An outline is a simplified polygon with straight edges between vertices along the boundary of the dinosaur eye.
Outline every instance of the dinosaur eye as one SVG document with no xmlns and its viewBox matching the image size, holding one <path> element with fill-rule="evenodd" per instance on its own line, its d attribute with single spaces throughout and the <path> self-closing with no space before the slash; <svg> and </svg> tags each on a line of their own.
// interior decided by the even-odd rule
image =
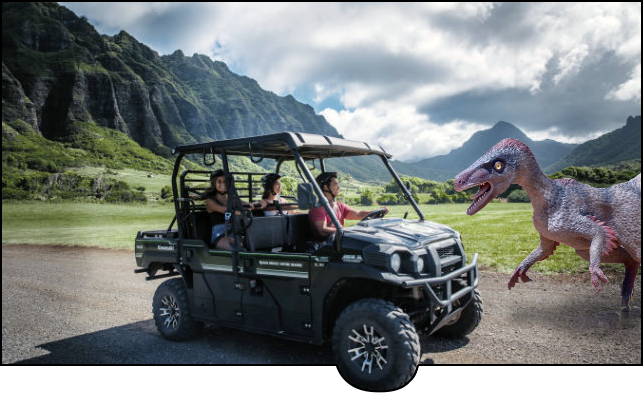
<svg viewBox="0 0 643 393">
<path fill-rule="evenodd" d="M 498 161 L 494 163 L 494 170 L 499 173 L 503 173 L 502 172 L 504 169 L 504 163 L 500 161 Z"/>
</svg>

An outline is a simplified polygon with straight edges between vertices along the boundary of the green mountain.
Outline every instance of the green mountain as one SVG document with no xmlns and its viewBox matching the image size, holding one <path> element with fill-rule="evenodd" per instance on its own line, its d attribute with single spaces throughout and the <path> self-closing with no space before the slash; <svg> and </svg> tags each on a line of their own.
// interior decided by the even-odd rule
<svg viewBox="0 0 643 393">
<path fill-rule="evenodd" d="M 307 132 L 335 136 L 340 135 L 322 116 L 316 115 L 312 107 L 298 102 L 291 96 L 281 97 L 264 90 L 252 79 L 232 73 L 225 64 L 197 54 L 187 58 L 180 50 L 168 56 L 161 56 L 123 31 L 112 37 L 99 34 L 86 19 L 55 3 L 2 3 L 3 48 L 2 53 L 3 83 L 3 122 L 22 120 L 47 139 L 61 141 L 77 139 L 80 124 L 90 124 L 120 131 L 144 147 L 159 155 L 169 157 L 170 149 L 176 145 L 286 131 Z"/>
<path fill-rule="evenodd" d="M 452 179 L 460 172 L 465 169 L 502 139 L 507 138 L 517 139 L 528 145 L 534 154 L 539 164 L 543 168 L 558 160 L 574 149 L 577 145 L 557 142 L 552 140 L 534 141 L 516 127 L 508 122 L 500 121 L 491 128 L 477 132 L 460 147 L 453 150 L 447 154 L 426 159 L 413 163 L 395 163 L 396 167 L 402 172 L 412 176 L 441 181 Z"/>
<path fill-rule="evenodd" d="M 625 126 L 603 135 L 596 139 L 584 143 L 578 146 L 561 159 L 545 168 L 546 173 L 550 173 L 561 170 L 570 166 L 586 166 L 591 167 L 606 166 L 610 166 L 621 162 L 630 160 L 641 159 L 641 115 L 634 117 L 630 116 L 627 120 Z"/>
</svg>

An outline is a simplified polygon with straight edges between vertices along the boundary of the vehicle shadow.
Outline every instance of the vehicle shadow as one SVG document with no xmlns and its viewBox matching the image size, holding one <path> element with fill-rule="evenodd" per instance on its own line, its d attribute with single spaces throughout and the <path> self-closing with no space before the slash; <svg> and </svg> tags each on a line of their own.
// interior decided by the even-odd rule
<svg viewBox="0 0 643 393">
<path fill-rule="evenodd" d="M 423 354 L 427 354 L 428 358 L 420 362 L 420 365 L 425 365 L 436 364 L 431 357 L 431 353 L 442 353 L 456 350 L 465 346 L 471 341 L 466 337 L 458 339 L 448 339 L 437 336 L 425 336 L 420 336 L 420 342 Z"/>
<path fill-rule="evenodd" d="M 13 364 L 112 364 L 123 365 L 146 364 L 231 364 L 242 365 L 246 364 L 259 365 L 335 365 L 330 347 L 301 343 L 279 338 L 208 325 L 198 337 L 188 341 L 176 342 L 163 339 L 156 329 L 153 320 L 146 320 L 108 329 L 41 344 L 36 347 L 46 350 L 47 354 L 20 361 Z"/>
<path fill-rule="evenodd" d="M 154 325 L 154 321 L 150 319 L 99 331 L 41 344 L 36 347 L 48 352 L 47 354 L 19 361 L 12 364 L 128 365 L 145 364 L 275 365 L 335 365 L 330 345 L 318 346 L 265 335 L 251 333 L 229 328 L 207 325 L 198 337 L 188 341 L 176 342 L 163 339 Z M 421 365 L 435 364 L 429 354 L 455 350 L 468 344 L 470 339 L 445 339 L 431 336 L 419 338 L 423 354 L 428 354 L 429 358 L 422 361 Z"/>
</svg>

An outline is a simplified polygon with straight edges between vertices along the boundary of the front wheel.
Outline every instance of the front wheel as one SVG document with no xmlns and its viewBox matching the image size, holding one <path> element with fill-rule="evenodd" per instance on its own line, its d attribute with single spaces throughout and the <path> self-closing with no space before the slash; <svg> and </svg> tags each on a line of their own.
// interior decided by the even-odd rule
<svg viewBox="0 0 643 393">
<path fill-rule="evenodd" d="M 163 282 L 156 290 L 153 300 L 153 314 L 156 326 L 159 331 L 164 338 L 175 341 L 187 340 L 196 336 L 200 331 L 204 323 L 192 319 L 187 291 L 184 284 L 183 280 L 179 278 L 175 278 Z"/>
<path fill-rule="evenodd" d="M 479 291 L 476 289 L 471 293 L 472 299 L 462 312 L 459 318 L 453 323 L 443 327 L 435 333 L 439 336 L 447 338 L 462 338 L 474 331 L 480 322 L 482 317 L 483 312 L 482 305 L 483 301 Z"/>
<path fill-rule="evenodd" d="M 346 381 L 357 388 L 372 391 L 389 391 L 403 387 L 415 376 L 420 358 L 420 343 L 415 327 L 407 315 L 393 303 L 380 299 L 369 298 L 358 301 L 348 306 L 341 314 L 335 323 L 332 342 L 334 354 L 339 372 Z"/>
</svg>

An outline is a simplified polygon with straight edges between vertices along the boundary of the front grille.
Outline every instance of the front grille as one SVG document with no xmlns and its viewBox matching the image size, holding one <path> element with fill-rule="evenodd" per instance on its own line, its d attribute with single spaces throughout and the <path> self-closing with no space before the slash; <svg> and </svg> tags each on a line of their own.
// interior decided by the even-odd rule
<svg viewBox="0 0 643 393">
<path fill-rule="evenodd" d="M 445 275 L 461 267 L 462 257 L 461 249 L 454 238 L 447 240 L 432 244 L 432 247 L 439 258 L 439 262 L 441 273 L 441 275 Z"/>
<path fill-rule="evenodd" d="M 438 249 L 437 252 L 441 260 L 451 256 L 458 255 L 457 253 L 456 246 L 454 243 L 453 245 Z"/>
</svg>

